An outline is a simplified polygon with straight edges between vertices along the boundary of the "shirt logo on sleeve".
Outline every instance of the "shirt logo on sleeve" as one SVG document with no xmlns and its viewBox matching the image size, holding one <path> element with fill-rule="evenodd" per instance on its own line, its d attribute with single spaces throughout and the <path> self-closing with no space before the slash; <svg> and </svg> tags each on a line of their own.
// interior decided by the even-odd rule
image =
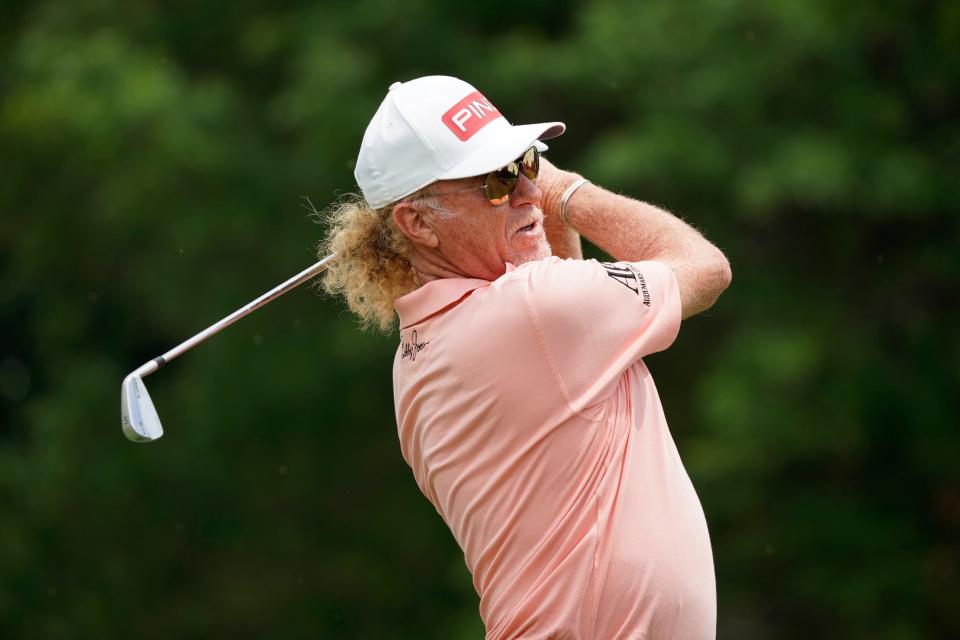
<svg viewBox="0 0 960 640">
<path fill-rule="evenodd" d="M 645 306 L 651 307 L 651 298 L 644 276 L 630 263 L 620 262 L 622 263 L 601 263 L 609 276 L 639 296 L 642 296 L 642 301 Z"/>
<path fill-rule="evenodd" d="M 416 355 L 430 344 L 430 341 L 420 342 L 418 340 L 417 330 L 413 330 L 411 337 L 411 342 L 406 342 L 401 339 L 401 359 L 405 359 L 409 358 L 411 362 L 416 361 Z"/>
</svg>

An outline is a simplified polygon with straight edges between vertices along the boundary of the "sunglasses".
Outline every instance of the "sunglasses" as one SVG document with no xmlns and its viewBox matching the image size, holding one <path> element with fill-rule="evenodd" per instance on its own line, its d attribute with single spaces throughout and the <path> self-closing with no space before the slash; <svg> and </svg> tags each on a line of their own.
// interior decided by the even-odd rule
<svg viewBox="0 0 960 640">
<path fill-rule="evenodd" d="M 439 193 L 424 194 L 419 197 L 432 197 L 470 191 L 478 189 L 483 190 L 486 197 L 493 206 L 499 206 L 507 202 L 516 189 L 519 182 L 521 173 L 531 181 L 535 181 L 538 175 L 540 155 L 536 147 L 530 147 L 520 157 L 501 168 L 487 174 L 482 186 Z"/>
</svg>

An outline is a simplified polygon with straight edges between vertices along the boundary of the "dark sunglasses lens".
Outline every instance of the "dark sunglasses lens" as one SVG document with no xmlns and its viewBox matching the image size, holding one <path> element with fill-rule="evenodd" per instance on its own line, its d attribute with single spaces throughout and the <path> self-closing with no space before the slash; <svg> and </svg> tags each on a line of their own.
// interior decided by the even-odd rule
<svg viewBox="0 0 960 640">
<path fill-rule="evenodd" d="M 535 180 L 539 170 L 539 153 L 535 147 L 530 147 L 521 158 L 508 164 L 504 167 L 487 175 L 485 186 L 487 197 L 494 206 L 498 206 L 506 202 L 511 196 L 519 181 L 519 176 L 521 172 L 530 180 Z"/>
<path fill-rule="evenodd" d="M 530 147 L 520 159 L 523 173 L 530 180 L 536 180 L 539 172 L 539 153 L 536 147 Z"/>
<path fill-rule="evenodd" d="M 508 200 L 515 189 L 518 182 L 518 174 L 511 173 L 505 168 L 488 174 L 486 181 L 486 194 L 488 198 L 493 205 L 498 206 L 504 203 Z"/>
</svg>

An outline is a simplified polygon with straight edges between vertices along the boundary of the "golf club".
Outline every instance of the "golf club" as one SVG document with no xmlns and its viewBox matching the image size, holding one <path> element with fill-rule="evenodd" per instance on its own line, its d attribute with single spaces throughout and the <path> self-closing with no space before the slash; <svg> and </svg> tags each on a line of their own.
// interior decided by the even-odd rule
<svg viewBox="0 0 960 640">
<path fill-rule="evenodd" d="M 211 326 L 160 356 L 147 362 L 126 376 L 122 383 L 121 394 L 121 421 L 123 432 L 128 439 L 135 442 L 149 442 L 160 438 L 164 433 L 156 410 L 143 382 L 144 377 L 156 371 L 165 364 L 238 320 L 282 295 L 322 272 L 336 255 L 332 254 L 325 257 L 318 262 L 252 301 Z"/>
</svg>

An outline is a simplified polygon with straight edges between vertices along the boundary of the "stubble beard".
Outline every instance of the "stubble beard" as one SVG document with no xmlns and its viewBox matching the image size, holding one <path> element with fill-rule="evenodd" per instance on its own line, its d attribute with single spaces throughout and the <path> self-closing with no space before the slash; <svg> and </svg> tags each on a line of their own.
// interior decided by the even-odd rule
<svg viewBox="0 0 960 640">
<path fill-rule="evenodd" d="M 526 263 L 544 259 L 552 255 L 552 251 L 548 240 L 544 237 L 535 250 L 527 250 L 515 252 L 510 262 L 516 266 Z"/>
</svg>

